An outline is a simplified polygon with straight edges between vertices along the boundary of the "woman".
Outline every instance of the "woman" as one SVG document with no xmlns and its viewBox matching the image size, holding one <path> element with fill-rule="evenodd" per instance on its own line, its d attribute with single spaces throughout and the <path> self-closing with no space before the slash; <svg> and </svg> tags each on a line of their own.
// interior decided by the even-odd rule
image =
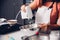
<svg viewBox="0 0 60 40">
<path fill-rule="evenodd" d="M 41 25 L 40 23 L 39 27 L 40 25 L 40 28 L 44 29 L 47 25 L 49 28 L 50 29 L 59 29 L 60 27 L 60 9 L 59 5 L 60 7 L 60 2 L 57 2 L 58 0 L 57 1 L 55 0 L 56 2 L 53 3 L 52 0 L 35 0 L 30 4 L 29 5 L 32 10 L 39 8 L 38 7 L 44 6 L 43 5 L 48 7 L 52 7 L 52 11 L 50 17 L 50 24 L 45 24 L 45 23 Z M 22 9 L 25 13 L 25 5 L 22 5 L 21 7 L 21 11 Z M 46 1 L 48 2 L 45 2 Z"/>
<path fill-rule="evenodd" d="M 52 8 L 52 10 L 50 14 L 50 24 L 45 24 L 45 23 L 37 25 L 40 27 L 38 28 L 40 28 L 44 31 L 46 31 L 50 29 L 53 30 L 58 30 L 59 29 L 60 31 L 60 1 L 58 0 L 34 0 L 30 5 L 29 3 L 29 7 L 33 10 L 43 6 L 45 6 L 49 8 Z M 59 39 L 59 34 L 58 36 L 54 36 L 60 33 L 58 31 L 57 34 L 55 32 L 51 33 L 55 35 L 51 35 L 50 40 L 59 40 L 58 37 Z M 22 5 L 21 8 L 22 11 L 26 12 L 25 7 L 25 5 Z M 49 39 L 44 39 L 47 40 Z M 54 39 L 54 37 L 55 37 L 55 38 Z"/>
</svg>

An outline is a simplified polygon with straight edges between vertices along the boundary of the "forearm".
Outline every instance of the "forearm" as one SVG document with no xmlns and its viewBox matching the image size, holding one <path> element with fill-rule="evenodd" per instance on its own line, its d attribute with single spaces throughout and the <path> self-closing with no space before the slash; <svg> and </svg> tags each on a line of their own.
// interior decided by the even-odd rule
<svg viewBox="0 0 60 40">
<path fill-rule="evenodd" d="M 56 24 L 52 24 L 48 25 L 49 29 L 54 30 L 59 30 L 60 28 L 60 26 Z"/>
<path fill-rule="evenodd" d="M 29 7 L 33 10 L 37 8 L 37 7 L 36 3 L 32 2 L 34 3 L 29 4 Z"/>
<path fill-rule="evenodd" d="M 33 2 L 29 4 L 29 5 L 32 10 L 37 9 L 39 4 L 39 0 L 34 0 Z"/>
<path fill-rule="evenodd" d="M 28 5 L 31 9 L 32 10 L 36 9 L 37 8 L 37 4 L 36 1 L 34 1 Z M 21 8 L 22 11 L 26 12 L 25 8 L 26 6 L 27 5 L 22 5 Z"/>
<path fill-rule="evenodd" d="M 28 5 L 31 9 L 32 10 L 37 9 L 39 5 L 39 0 L 34 0 L 33 2 Z M 22 5 L 21 8 L 22 11 L 26 12 L 25 8 L 26 6 L 27 5 Z"/>
</svg>

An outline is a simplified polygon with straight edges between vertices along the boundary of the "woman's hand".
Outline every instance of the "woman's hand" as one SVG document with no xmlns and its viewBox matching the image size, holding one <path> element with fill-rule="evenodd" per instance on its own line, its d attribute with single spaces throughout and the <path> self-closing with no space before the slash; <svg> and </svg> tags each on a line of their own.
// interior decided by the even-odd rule
<svg viewBox="0 0 60 40">
<path fill-rule="evenodd" d="M 21 11 L 22 11 L 26 12 L 25 7 L 27 6 L 23 5 L 21 7 Z"/>
<path fill-rule="evenodd" d="M 44 24 L 39 24 L 38 27 L 41 28 L 42 31 L 47 31 L 48 29 L 48 24 L 42 23 Z"/>
</svg>

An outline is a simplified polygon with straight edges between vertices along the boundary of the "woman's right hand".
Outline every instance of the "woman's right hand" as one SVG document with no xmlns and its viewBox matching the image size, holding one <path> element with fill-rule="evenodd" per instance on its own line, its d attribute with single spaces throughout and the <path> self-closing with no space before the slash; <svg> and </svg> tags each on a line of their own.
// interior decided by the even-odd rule
<svg viewBox="0 0 60 40">
<path fill-rule="evenodd" d="M 25 7 L 27 6 L 23 5 L 21 7 L 21 11 L 22 11 L 26 12 Z"/>
<path fill-rule="evenodd" d="M 44 24 L 39 24 L 38 27 L 42 29 L 40 30 L 47 31 L 48 29 L 48 24 L 42 23 Z"/>
</svg>

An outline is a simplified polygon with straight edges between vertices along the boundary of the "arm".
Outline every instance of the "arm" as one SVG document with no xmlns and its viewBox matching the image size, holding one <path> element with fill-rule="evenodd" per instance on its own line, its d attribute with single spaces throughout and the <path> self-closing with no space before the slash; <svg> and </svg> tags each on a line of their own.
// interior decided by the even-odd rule
<svg viewBox="0 0 60 40">
<path fill-rule="evenodd" d="M 32 10 L 33 10 L 37 8 L 39 4 L 39 0 L 34 0 L 33 2 L 28 5 L 28 7 L 29 5 Z M 22 12 L 23 11 L 25 11 L 25 7 L 27 6 L 23 5 L 21 7 Z"/>
<path fill-rule="evenodd" d="M 38 8 L 39 4 L 39 0 L 35 0 L 30 4 L 29 5 L 32 10 L 33 10 L 37 8 Z"/>
<path fill-rule="evenodd" d="M 48 24 L 48 29 L 55 30 L 59 30 L 60 28 L 60 26 L 57 24 L 50 24 L 49 26 Z"/>
<path fill-rule="evenodd" d="M 60 3 L 57 4 L 58 11 L 58 15 L 57 24 L 52 24 L 48 25 L 50 26 L 50 29 L 59 29 L 60 27 Z"/>
</svg>

